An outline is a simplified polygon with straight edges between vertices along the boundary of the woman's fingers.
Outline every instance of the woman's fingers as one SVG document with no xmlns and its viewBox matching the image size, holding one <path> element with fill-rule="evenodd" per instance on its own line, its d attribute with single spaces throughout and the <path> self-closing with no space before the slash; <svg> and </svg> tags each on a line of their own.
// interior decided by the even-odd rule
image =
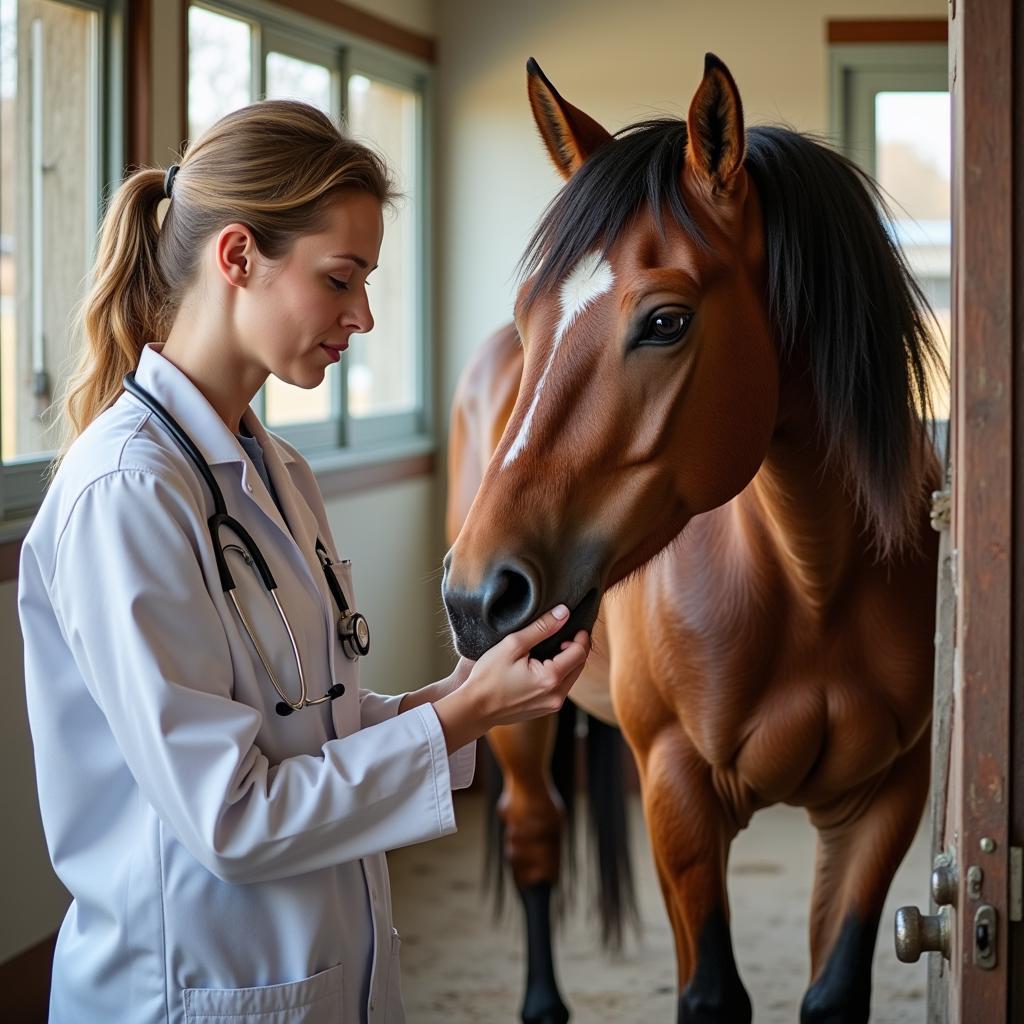
<svg viewBox="0 0 1024 1024">
<path fill-rule="evenodd" d="M 521 630 L 508 635 L 502 642 L 510 648 L 515 657 L 521 657 L 526 654 L 542 641 L 558 632 L 564 626 L 569 614 L 569 610 L 564 604 L 560 604 Z"/>
<path fill-rule="evenodd" d="M 560 676 L 564 676 L 578 667 L 582 667 L 589 654 L 590 647 L 589 638 L 583 630 L 576 634 L 574 640 L 563 645 L 563 649 L 550 661 Z"/>
</svg>

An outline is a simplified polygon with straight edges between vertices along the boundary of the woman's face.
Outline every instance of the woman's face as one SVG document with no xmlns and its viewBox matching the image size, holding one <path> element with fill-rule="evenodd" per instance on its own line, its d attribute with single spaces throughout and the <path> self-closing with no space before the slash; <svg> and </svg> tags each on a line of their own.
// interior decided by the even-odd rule
<svg viewBox="0 0 1024 1024">
<path fill-rule="evenodd" d="M 271 264 L 257 256 L 252 286 L 238 311 L 239 342 L 247 357 L 281 380 L 306 389 L 321 384 L 327 366 L 339 360 L 353 333 L 369 333 L 374 323 L 367 296 L 368 277 L 377 265 L 383 232 L 382 206 L 370 193 L 354 192 L 342 196 L 328 208 L 326 224 L 322 232 L 300 236 L 285 257 Z"/>
</svg>

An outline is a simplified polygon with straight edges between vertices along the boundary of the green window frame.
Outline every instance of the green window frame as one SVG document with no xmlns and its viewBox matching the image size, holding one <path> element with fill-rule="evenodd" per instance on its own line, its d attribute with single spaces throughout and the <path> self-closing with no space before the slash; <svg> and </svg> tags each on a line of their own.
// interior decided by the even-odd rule
<svg viewBox="0 0 1024 1024">
<path fill-rule="evenodd" d="M 414 167 L 415 181 L 410 184 L 416 200 L 411 206 L 414 271 L 412 275 L 412 318 L 416 335 L 413 346 L 412 408 L 357 417 L 350 412 L 347 372 L 330 372 L 330 412 L 327 418 L 308 423 L 271 424 L 267 426 L 302 451 L 316 471 L 328 472 L 433 452 L 436 446 L 433 403 L 433 282 L 430 274 L 432 186 L 428 156 L 432 129 L 432 67 L 428 63 L 361 38 L 307 16 L 256 0 L 196 0 L 187 6 L 246 21 L 251 31 L 251 97 L 262 97 L 266 92 L 267 55 L 275 51 L 331 69 L 331 115 L 346 120 L 349 79 L 358 75 L 411 92 L 418 98 Z M 264 388 L 252 404 L 266 423 L 266 396 Z M 351 351 L 342 357 L 340 368 L 345 371 Z"/>
</svg>

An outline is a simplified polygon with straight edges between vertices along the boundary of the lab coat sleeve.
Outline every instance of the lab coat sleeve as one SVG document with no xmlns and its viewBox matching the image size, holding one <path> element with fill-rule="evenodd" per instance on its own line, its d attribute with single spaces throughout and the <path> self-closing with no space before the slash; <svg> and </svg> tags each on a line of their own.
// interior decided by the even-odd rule
<svg viewBox="0 0 1024 1024">
<path fill-rule="evenodd" d="M 391 696 L 378 694 L 367 690 L 360 690 L 360 703 L 361 729 L 378 724 L 391 718 L 398 714 L 398 709 L 404 695 Z M 454 752 L 448 759 L 450 782 L 450 787 L 453 791 L 470 787 L 474 777 L 476 760 L 476 742 L 474 741 Z"/>
<path fill-rule="evenodd" d="M 466 788 L 470 786 L 474 778 L 476 761 L 476 740 L 452 753 L 448 760 L 451 789 L 457 790 Z"/>
<path fill-rule="evenodd" d="M 396 717 L 404 693 L 396 696 L 379 694 L 372 691 L 361 689 L 359 695 L 360 721 L 361 728 L 365 728 Z"/>
<path fill-rule="evenodd" d="M 59 539 L 49 591 L 67 643 L 143 795 L 190 852 L 216 876 L 236 884 L 292 876 L 453 832 L 455 825 L 444 736 L 432 707 L 420 707 L 323 745 L 321 751 L 271 764 L 255 743 L 263 716 L 258 710 L 232 699 L 232 671 L 227 634 L 199 561 L 207 545 L 205 515 L 185 486 L 147 470 L 119 470 L 91 483 L 78 500 Z"/>
</svg>

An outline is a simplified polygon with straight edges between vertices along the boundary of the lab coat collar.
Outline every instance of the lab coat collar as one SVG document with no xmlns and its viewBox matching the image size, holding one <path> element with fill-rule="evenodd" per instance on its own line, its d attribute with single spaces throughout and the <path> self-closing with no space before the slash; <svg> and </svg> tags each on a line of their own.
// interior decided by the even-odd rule
<svg viewBox="0 0 1024 1024">
<path fill-rule="evenodd" d="M 161 354 L 163 343 L 152 343 L 144 346 L 135 375 L 137 383 L 147 390 L 165 407 L 191 437 L 208 464 L 213 465 L 232 462 L 245 463 L 246 457 L 244 451 L 232 432 L 220 417 L 206 398 L 186 374 Z M 252 420 L 246 420 L 247 427 Z"/>
<path fill-rule="evenodd" d="M 235 463 L 242 466 L 241 481 L 244 491 L 281 530 L 288 533 L 289 529 L 272 497 L 235 436 L 189 377 L 161 354 L 162 343 L 150 343 L 143 348 L 135 375 L 137 383 L 150 392 L 171 414 L 189 435 L 210 466 Z M 269 472 L 290 523 L 300 524 L 311 537 L 306 538 L 311 549 L 317 531 L 312 513 L 302 508 L 293 495 L 286 463 L 295 462 L 294 455 L 273 441 L 251 408 L 246 408 L 242 418 L 243 425 L 260 443 Z"/>
</svg>

